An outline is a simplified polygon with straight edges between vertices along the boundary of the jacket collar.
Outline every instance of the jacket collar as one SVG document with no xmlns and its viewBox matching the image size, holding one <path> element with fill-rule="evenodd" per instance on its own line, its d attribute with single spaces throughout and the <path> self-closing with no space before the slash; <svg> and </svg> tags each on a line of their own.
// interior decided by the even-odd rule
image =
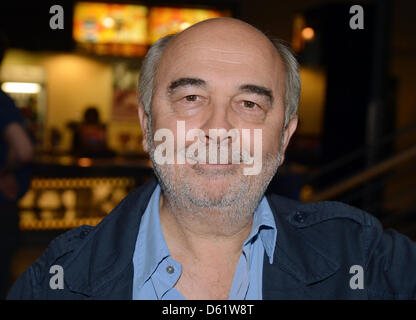
<svg viewBox="0 0 416 320">
<path fill-rule="evenodd" d="M 97 294 L 101 288 L 132 266 L 132 260 L 141 218 L 146 208 L 157 183 L 156 179 L 154 178 L 131 193 L 94 229 L 86 236 L 81 246 L 77 248 L 63 266 L 65 273 L 65 281 L 70 290 L 90 296 Z M 266 195 L 275 219 L 277 230 L 277 238 L 273 264 L 269 264 L 268 259 L 264 259 L 264 290 L 272 292 L 277 281 L 265 281 L 270 277 L 274 278 L 274 274 L 288 274 L 304 284 L 310 284 L 325 279 L 334 273 L 339 267 L 336 259 L 328 255 L 325 250 L 325 243 L 318 238 L 303 232 L 304 218 L 313 212 L 315 206 L 308 206 L 292 200 L 276 195 Z M 130 282 L 134 281 L 131 274 Z"/>
</svg>

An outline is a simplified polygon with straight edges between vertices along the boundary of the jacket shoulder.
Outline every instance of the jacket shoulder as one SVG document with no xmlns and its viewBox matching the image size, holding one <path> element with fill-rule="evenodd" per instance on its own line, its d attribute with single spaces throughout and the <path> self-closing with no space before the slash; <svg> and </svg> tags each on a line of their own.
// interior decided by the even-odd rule
<svg viewBox="0 0 416 320">
<path fill-rule="evenodd" d="M 7 299 L 39 299 L 65 297 L 71 299 L 78 296 L 72 295 L 72 292 L 85 293 L 90 293 L 90 287 L 89 277 L 100 273 L 104 278 L 109 273 L 105 266 L 117 263 L 120 265 L 129 263 L 130 254 L 134 247 L 134 240 L 137 236 L 137 232 L 141 217 L 157 182 L 153 179 L 134 190 L 128 195 L 96 226 L 83 225 L 65 232 L 53 240 L 37 261 L 24 271 L 14 284 Z M 58 265 L 65 269 L 65 290 L 49 290 L 50 268 L 54 265 Z M 50 292 L 61 292 L 54 295 Z M 76 290 L 69 289 L 77 287 Z M 89 272 L 94 269 L 94 272 Z"/>
<path fill-rule="evenodd" d="M 299 228 L 308 227 L 325 222 L 334 223 L 342 222 L 343 224 L 348 223 L 358 224 L 362 226 L 373 227 L 380 228 L 380 223 L 376 218 L 370 214 L 360 209 L 338 201 L 326 201 L 311 203 L 304 203 L 276 195 L 270 195 L 268 199 L 273 203 L 279 214 L 283 214 L 290 223 Z"/>
<path fill-rule="evenodd" d="M 87 225 L 83 225 L 67 231 L 63 233 L 51 241 L 47 249 L 45 250 L 44 255 L 46 256 L 47 260 L 52 262 L 60 260 L 65 256 L 72 252 L 81 246 L 84 241 L 89 233 L 97 227 Z"/>
<path fill-rule="evenodd" d="M 38 259 L 27 269 L 20 276 L 14 284 L 9 293 L 7 299 L 34 299 L 43 298 L 38 294 L 41 294 L 40 285 L 46 281 L 46 277 L 50 276 L 49 270 L 54 265 L 63 265 L 75 250 L 81 246 L 87 236 L 95 227 L 88 225 L 83 225 L 67 231 L 57 237 L 51 241 L 46 249 Z"/>
<path fill-rule="evenodd" d="M 344 203 L 335 201 L 323 201 L 309 204 L 302 204 L 299 208 L 300 214 L 305 214 L 305 218 L 300 224 L 304 226 L 311 226 L 315 224 L 330 220 L 338 221 L 354 223 L 367 227 L 380 227 L 378 220 L 374 216 L 367 212 L 356 207 L 354 207 Z M 299 218 L 294 220 L 300 220 Z"/>
<path fill-rule="evenodd" d="M 275 207 L 277 219 L 283 212 L 284 220 L 290 222 L 285 227 L 291 226 L 297 236 L 304 239 L 307 244 L 338 266 L 339 274 L 351 277 L 350 272 L 353 265 L 362 267 L 364 280 L 364 296 L 368 299 L 416 299 L 416 276 L 414 276 L 414 270 L 416 266 L 416 243 L 410 238 L 392 229 L 384 230 L 380 221 L 374 216 L 358 208 L 337 201 L 326 201 L 306 204 L 277 196 L 270 198 Z M 340 282 L 348 284 L 350 279 L 344 276 Z M 346 287 L 349 293 L 350 288 Z"/>
</svg>

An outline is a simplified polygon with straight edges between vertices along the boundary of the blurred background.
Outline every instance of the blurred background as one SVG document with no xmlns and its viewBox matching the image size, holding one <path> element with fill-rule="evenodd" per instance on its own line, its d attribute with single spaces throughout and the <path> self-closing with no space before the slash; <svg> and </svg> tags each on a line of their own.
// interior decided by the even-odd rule
<svg viewBox="0 0 416 320">
<path fill-rule="evenodd" d="M 39 257 L 51 240 L 66 230 L 84 224 L 95 225 L 107 214 L 132 190 L 152 177 L 150 162 L 141 145 L 142 136 L 137 115 L 137 82 L 142 60 L 149 47 L 161 36 L 182 30 L 197 22 L 213 17 L 228 16 L 239 18 L 252 24 L 271 36 L 285 40 L 293 49 L 301 65 L 302 90 L 299 111 L 299 127 L 288 149 L 286 161 L 270 185 L 269 191 L 306 202 L 329 200 L 342 201 L 363 209 L 376 216 L 386 228 L 394 228 L 416 240 L 416 2 L 411 0 L 336 1 L 324 0 L 258 1 L 240 0 L 210 1 L 117 1 L 92 2 L 74 1 L 35 2 L 3 1 L 0 5 L 0 31 L 7 46 L 1 66 L 0 79 L 2 91 L 12 99 L 22 115 L 22 124 L 35 147 L 31 161 L 19 168 L 21 191 L 14 201 L 19 229 L 9 237 L 17 240 L 1 258 L 5 264 L 11 260 L 11 283 Z M 60 10 L 49 11 L 54 4 L 63 8 L 63 30 L 54 17 Z"/>
</svg>

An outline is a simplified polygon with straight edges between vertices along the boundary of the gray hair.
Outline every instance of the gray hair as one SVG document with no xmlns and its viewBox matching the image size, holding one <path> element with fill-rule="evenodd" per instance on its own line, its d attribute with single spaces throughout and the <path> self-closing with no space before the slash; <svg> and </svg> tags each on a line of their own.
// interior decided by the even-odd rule
<svg viewBox="0 0 416 320">
<path fill-rule="evenodd" d="M 176 35 L 168 35 L 161 38 L 150 48 L 143 61 L 141 69 L 139 78 L 138 91 L 138 97 L 139 101 L 144 107 L 146 114 L 150 116 L 151 107 L 154 90 L 154 80 L 157 69 L 158 64 L 165 49 L 167 45 Z"/>
<path fill-rule="evenodd" d="M 278 52 L 284 65 L 286 73 L 285 90 L 285 127 L 291 118 L 297 115 L 301 84 L 299 72 L 299 65 L 291 49 L 281 40 L 269 38 L 271 42 Z M 151 106 L 154 89 L 154 79 L 157 71 L 158 63 L 167 45 L 176 35 L 168 35 L 158 40 L 149 50 L 143 62 L 139 79 L 138 92 L 138 98 L 140 103 L 144 106 L 146 114 L 150 117 Z"/>
</svg>

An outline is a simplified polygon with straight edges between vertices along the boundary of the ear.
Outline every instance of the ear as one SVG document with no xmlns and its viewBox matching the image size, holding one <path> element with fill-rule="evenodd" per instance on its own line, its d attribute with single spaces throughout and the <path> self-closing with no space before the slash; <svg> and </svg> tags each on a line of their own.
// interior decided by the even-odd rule
<svg viewBox="0 0 416 320">
<path fill-rule="evenodd" d="M 285 159 L 285 153 L 290 140 L 292 136 L 296 130 L 298 123 L 298 117 L 296 116 L 292 116 L 292 117 L 287 124 L 283 131 L 283 141 L 282 154 L 281 161 L 279 165 L 283 164 L 283 163 Z"/>
<path fill-rule="evenodd" d="M 147 153 L 149 152 L 148 139 L 148 116 L 145 111 L 145 109 L 142 103 L 140 102 L 139 101 L 138 112 L 138 113 L 140 124 L 142 131 L 143 134 L 142 141 L 143 150 Z"/>
</svg>

